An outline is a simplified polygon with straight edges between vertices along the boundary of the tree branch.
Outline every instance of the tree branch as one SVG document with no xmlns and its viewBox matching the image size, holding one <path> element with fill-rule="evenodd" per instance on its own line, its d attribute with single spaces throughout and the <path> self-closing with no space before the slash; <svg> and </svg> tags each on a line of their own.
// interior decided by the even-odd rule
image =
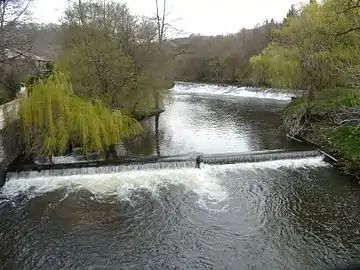
<svg viewBox="0 0 360 270">
<path fill-rule="evenodd" d="M 336 38 L 337 38 L 350 33 L 354 31 L 360 30 L 360 26 L 358 27 L 351 28 L 347 30 L 336 34 Z"/>
<path fill-rule="evenodd" d="M 352 4 L 353 1 L 351 0 L 348 3 L 348 7 L 342 12 L 347 13 L 350 11 L 355 9 L 360 8 L 360 0 L 357 0 L 356 3 Z"/>
</svg>

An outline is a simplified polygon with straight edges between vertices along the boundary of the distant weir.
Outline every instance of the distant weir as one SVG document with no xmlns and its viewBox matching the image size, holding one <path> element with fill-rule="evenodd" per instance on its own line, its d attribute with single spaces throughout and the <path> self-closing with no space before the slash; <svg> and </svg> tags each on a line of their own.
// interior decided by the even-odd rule
<svg viewBox="0 0 360 270">
<path fill-rule="evenodd" d="M 282 101 L 289 101 L 297 95 L 290 91 L 285 90 L 265 89 L 249 87 L 245 87 L 229 85 L 213 84 L 198 83 L 176 82 L 171 92 L 181 95 L 196 95 L 232 97 L 255 98 L 266 99 L 270 99 Z"/>
<path fill-rule="evenodd" d="M 268 161 L 296 159 L 300 159 L 325 156 L 321 152 L 316 150 L 310 151 L 296 151 L 274 150 L 269 150 L 265 151 L 260 151 L 241 153 L 213 154 L 209 155 L 199 154 L 195 156 L 188 155 L 169 157 L 155 157 L 139 159 L 121 160 L 109 160 L 107 161 L 72 163 L 46 164 L 42 165 L 37 164 L 31 165 L 25 165 L 15 170 L 11 168 L 7 173 L 7 180 L 41 177 L 68 176 L 75 175 L 98 174 L 104 174 L 117 173 L 127 171 L 152 170 L 170 169 L 197 168 L 201 169 L 201 164 L 217 165 L 243 163 L 252 163 Z"/>
</svg>

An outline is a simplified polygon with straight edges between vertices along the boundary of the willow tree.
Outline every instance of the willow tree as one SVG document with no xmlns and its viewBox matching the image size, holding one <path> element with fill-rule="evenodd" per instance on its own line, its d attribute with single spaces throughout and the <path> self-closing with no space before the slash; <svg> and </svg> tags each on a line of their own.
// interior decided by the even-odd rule
<svg viewBox="0 0 360 270">
<path fill-rule="evenodd" d="M 321 3 L 314 1 L 302 6 L 295 16 L 290 16 L 282 26 L 273 32 L 273 42 L 261 53 L 262 59 L 268 63 L 266 78 L 281 87 L 289 87 L 303 89 L 310 102 L 316 92 L 339 85 L 347 86 L 347 77 L 345 70 L 346 66 L 353 65 L 358 62 L 356 55 L 358 55 L 359 49 L 359 33 L 354 33 L 338 37 L 338 33 L 342 33 L 357 21 L 360 15 L 359 11 L 348 13 L 342 12 L 348 0 L 328 0 Z M 256 57 L 253 61 L 253 67 L 256 72 L 263 72 L 263 65 Z M 284 78 L 279 80 L 279 75 Z M 339 67 L 343 67 L 342 71 Z"/>
<path fill-rule="evenodd" d="M 320 3 L 314 1 L 302 6 L 295 16 L 290 16 L 282 26 L 273 32 L 273 41 L 259 56 L 252 59 L 253 68 L 257 77 L 263 78 L 274 86 L 301 89 L 303 94 L 303 101 L 297 111 L 289 110 L 286 116 L 285 125 L 290 133 L 298 133 L 305 125 L 312 116 L 314 100 L 319 92 L 338 86 L 356 85 L 358 81 L 359 61 L 358 55 L 360 55 L 359 47 L 360 37 L 359 33 L 355 32 L 339 35 L 357 23 L 360 13 L 357 9 L 349 12 L 344 12 L 348 0 L 327 0 Z"/>
<path fill-rule="evenodd" d="M 117 110 L 110 110 L 100 101 L 88 102 L 80 97 L 76 96 L 68 79 L 63 73 L 55 70 L 46 80 L 40 80 L 31 85 L 32 90 L 30 95 L 21 99 L 19 107 L 20 137 L 21 144 L 26 155 L 30 155 L 51 156 L 64 154 L 67 150 L 68 143 L 76 144 L 82 148 L 84 155 L 86 155 L 90 152 L 101 152 L 108 149 L 112 145 L 119 143 L 121 140 L 138 135 L 142 132 L 142 127 L 138 122 L 127 115 Z"/>
</svg>

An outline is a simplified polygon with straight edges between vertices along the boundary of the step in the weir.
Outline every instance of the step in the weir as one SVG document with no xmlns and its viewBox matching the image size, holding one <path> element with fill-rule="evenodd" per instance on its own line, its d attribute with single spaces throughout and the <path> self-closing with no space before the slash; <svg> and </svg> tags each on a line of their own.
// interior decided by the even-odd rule
<svg viewBox="0 0 360 270">
<path fill-rule="evenodd" d="M 295 159 L 315 157 L 322 156 L 322 153 L 316 150 L 310 151 L 294 151 L 277 150 L 273 151 L 263 151 L 243 153 L 226 154 L 226 155 L 221 154 L 219 155 L 205 155 L 201 157 L 201 163 L 208 164 L 226 164 L 243 163 L 247 163 L 267 161 L 275 160 L 288 159 Z"/>
</svg>

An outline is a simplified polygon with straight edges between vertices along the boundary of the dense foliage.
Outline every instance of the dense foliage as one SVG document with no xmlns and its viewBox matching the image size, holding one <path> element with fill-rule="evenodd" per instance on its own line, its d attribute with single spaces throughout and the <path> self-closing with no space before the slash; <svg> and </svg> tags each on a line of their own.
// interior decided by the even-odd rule
<svg viewBox="0 0 360 270">
<path fill-rule="evenodd" d="M 238 84 L 252 84 L 249 63 L 250 57 L 259 53 L 270 41 L 272 30 L 279 25 L 273 20 L 267 21 L 262 25 L 258 25 L 253 29 L 243 29 L 237 33 L 224 36 L 221 35 L 213 37 L 209 37 L 193 35 L 188 38 L 175 40 L 173 42 L 175 47 L 182 52 L 176 58 L 175 66 L 176 64 L 175 74 L 177 80 L 187 81 L 225 83 Z"/>
<path fill-rule="evenodd" d="M 67 72 L 73 85 L 76 94 L 88 100 L 101 99 L 108 107 L 120 109 L 130 114 L 143 115 L 163 106 L 164 99 L 173 81 L 171 65 L 171 57 L 163 48 L 161 42 L 157 39 L 158 35 L 156 22 L 148 18 L 140 18 L 131 14 L 126 5 L 110 1 L 105 4 L 101 1 L 91 1 L 73 5 L 66 10 L 60 37 L 61 50 L 57 60 L 61 69 Z"/>
<path fill-rule="evenodd" d="M 360 60 L 359 54 L 360 50 L 360 33 L 354 31 L 344 35 L 340 35 L 357 23 L 360 13 L 359 9 L 355 9 L 345 12 L 349 0 L 328 0 L 321 3 L 313 1 L 301 7 L 296 13 L 291 15 L 283 26 L 275 30 L 273 34 L 273 41 L 257 56 L 251 58 L 255 82 L 275 86 L 273 87 L 300 89 L 311 91 L 318 91 L 336 86 L 354 86 L 358 87 L 360 82 L 357 77 Z"/>
<path fill-rule="evenodd" d="M 30 95 L 21 99 L 19 112 L 20 118 L 20 132 L 21 142 L 24 147 L 25 154 L 45 155 L 49 156 L 66 153 L 68 144 L 72 143 L 80 146 L 85 154 L 93 151 L 98 152 L 105 150 L 111 145 L 117 144 L 120 140 L 142 133 L 142 126 L 135 120 L 123 113 L 117 110 L 112 111 L 99 101 L 95 102 L 88 102 L 75 95 L 69 79 L 63 74 L 55 70 L 46 80 L 37 80 L 31 85 L 32 91 Z"/>
<path fill-rule="evenodd" d="M 283 25 L 274 31 L 272 41 L 260 54 L 250 58 L 254 83 L 269 85 L 279 88 L 299 89 L 302 95 L 290 103 L 284 114 L 284 125 L 288 133 L 292 135 L 301 134 L 310 134 L 313 140 L 323 146 L 331 152 L 337 154 L 346 159 L 345 164 L 349 166 L 360 166 L 360 147 L 358 139 L 360 135 L 360 33 L 360 10 L 359 1 L 347 0 L 326 0 L 319 3 L 315 1 L 311 1 L 288 15 Z"/>
</svg>

